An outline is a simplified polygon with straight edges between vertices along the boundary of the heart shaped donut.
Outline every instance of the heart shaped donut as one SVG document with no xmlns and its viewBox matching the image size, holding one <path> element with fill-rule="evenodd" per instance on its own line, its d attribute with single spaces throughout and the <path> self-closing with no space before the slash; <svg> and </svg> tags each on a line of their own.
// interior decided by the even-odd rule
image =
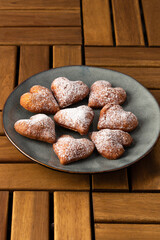
<svg viewBox="0 0 160 240">
<path fill-rule="evenodd" d="M 96 81 L 91 87 L 91 91 L 90 92 L 88 106 L 91 107 L 96 108 L 100 108 L 107 104 L 107 103 L 122 104 L 126 99 L 126 92 L 121 88 L 120 87 L 112 88 L 110 83 L 108 81 L 102 80 L 98 80 L 100 81 Z"/>
<path fill-rule="evenodd" d="M 62 135 L 54 145 L 53 143 L 53 148 L 60 161 L 60 163 L 64 165 L 69 163 L 74 162 L 79 160 L 84 159 L 91 155 L 94 149 L 94 143 L 89 140 L 84 138 L 80 139 L 76 139 L 69 135 Z"/>
<path fill-rule="evenodd" d="M 55 122 L 56 122 L 61 126 L 78 132 L 82 135 L 84 135 L 88 133 L 89 127 L 92 122 L 94 117 L 94 113 L 92 109 L 90 107 L 83 105 L 75 108 L 69 108 L 61 110 L 56 113 L 54 117 Z"/>
<path fill-rule="evenodd" d="M 100 130 L 101 129 L 109 128 L 110 129 L 117 129 L 129 132 L 133 130 L 137 127 L 138 123 L 137 117 L 132 113 L 130 112 L 124 111 L 122 107 L 119 105 L 112 104 L 108 103 L 110 104 L 105 105 L 100 112 L 100 115 L 97 128 Z"/>
<path fill-rule="evenodd" d="M 132 142 L 133 141 L 131 136 L 128 133 L 121 130 L 116 130 L 104 129 L 97 132 L 92 132 L 90 136 L 91 140 L 92 140 L 96 147 L 98 152 L 104 157 L 108 159 L 116 159 L 120 157 L 124 152 L 125 151 L 123 146 L 129 146 Z"/>
<path fill-rule="evenodd" d="M 48 88 L 38 85 L 34 85 L 30 90 L 30 92 L 28 92 L 22 95 L 20 99 L 20 105 L 30 112 L 39 113 L 53 114 L 57 112 L 59 109 L 59 107 L 52 93 Z"/>
<path fill-rule="evenodd" d="M 64 77 L 61 77 L 54 79 L 51 85 L 51 89 L 53 92 L 58 102 L 60 107 L 63 108 L 75 103 L 76 103 L 83 99 L 89 94 L 89 90 L 88 86 L 81 81 L 71 81 L 68 79 Z"/>
<path fill-rule="evenodd" d="M 51 118 L 44 114 L 37 114 L 28 119 L 26 119 L 18 120 L 14 125 L 15 130 L 20 134 L 24 136 L 29 138 L 38 140 L 50 143 L 54 144 L 53 143 L 56 141 L 55 126 L 54 122 Z"/>
</svg>

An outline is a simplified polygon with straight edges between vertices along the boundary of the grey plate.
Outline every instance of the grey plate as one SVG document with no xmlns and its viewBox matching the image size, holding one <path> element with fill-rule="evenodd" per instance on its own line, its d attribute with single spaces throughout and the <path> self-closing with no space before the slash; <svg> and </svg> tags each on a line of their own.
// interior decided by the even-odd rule
<svg viewBox="0 0 160 240">
<path fill-rule="evenodd" d="M 112 171 L 126 167 L 140 159 L 150 151 L 155 143 L 159 135 L 159 124 L 160 120 L 159 107 L 155 99 L 142 85 L 132 78 L 128 76 L 118 72 L 110 70 L 84 66 L 69 66 L 49 70 L 35 75 L 26 80 L 15 89 L 8 98 L 5 104 L 3 112 L 3 120 L 5 132 L 10 141 L 25 155 L 37 162 L 51 168 L 62 171 L 78 173 L 94 173 Z M 20 106 L 19 101 L 22 94 L 28 91 L 34 85 L 38 84 L 50 88 L 52 81 L 59 76 L 63 76 L 68 78 L 73 81 L 77 80 L 81 80 L 90 87 L 96 80 L 108 80 L 112 85 L 114 87 L 118 86 L 124 88 L 127 93 L 127 100 L 123 105 L 123 109 L 133 112 L 137 117 L 139 121 L 139 126 L 131 134 L 134 140 L 133 144 L 127 149 L 120 159 L 116 160 L 109 160 L 99 155 L 96 150 L 89 158 L 65 166 L 61 165 L 57 157 L 52 149 L 52 145 L 47 143 L 42 142 L 29 139 L 18 134 L 14 129 L 14 124 L 17 120 L 30 118 L 33 114 L 27 111 Z M 76 138 L 82 138 L 79 134 L 56 125 L 57 138 L 63 134 L 69 134 Z M 96 129 L 100 110 L 94 110 L 95 114 L 94 121 L 90 128 L 90 132 Z M 83 104 L 87 104 L 87 99 L 86 99 L 71 107 L 77 106 Z"/>
</svg>

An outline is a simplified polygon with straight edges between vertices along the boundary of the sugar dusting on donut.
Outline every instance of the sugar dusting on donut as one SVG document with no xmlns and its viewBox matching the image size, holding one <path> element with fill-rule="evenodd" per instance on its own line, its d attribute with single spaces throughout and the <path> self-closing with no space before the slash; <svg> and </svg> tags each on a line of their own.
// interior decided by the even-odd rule
<svg viewBox="0 0 160 240">
<path fill-rule="evenodd" d="M 71 108 L 60 110 L 59 113 L 58 111 L 54 117 L 55 121 L 64 126 L 69 127 L 76 130 L 80 129 L 84 131 L 88 130 L 88 129 L 90 125 L 93 120 L 94 114 L 93 110 L 89 107 L 85 105 L 80 106 L 75 108 Z"/>
<path fill-rule="evenodd" d="M 71 81 L 68 79 L 64 77 L 59 77 L 54 80 L 51 85 L 51 88 L 61 108 L 68 106 L 71 105 L 71 104 L 81 100 L 88 95 L 89 91 L 89 90 L 88 86 L 81 81 Z"/>
<path fill-rule="evenodd" d="M 137 127 L 138 123 L 137 117 L 131 112 L 124 111 L 122 107 L 120 105 L 108 104 L 101 110 L 103 113 L 104 114 L 100 114 L 100 116 L 98 124 L 98 129 L 102 129 L 106 128 L 113 129 L 119 129 L 125 131 L 131 131 Z"/>
<path fill-rule="evenodd" d="M 80 159 L 82 159 L 88 156 L 93 152 L 94 148 L 94 143 L 89 140 L 84 138 L 80 139 L 76 139 L 71 136 L 67 135 L 62 135 L 55 144 L 53 144 L 54 151 L 55 151 L 59 158 L 64 159 L 68 162 Z"/>
</svg>

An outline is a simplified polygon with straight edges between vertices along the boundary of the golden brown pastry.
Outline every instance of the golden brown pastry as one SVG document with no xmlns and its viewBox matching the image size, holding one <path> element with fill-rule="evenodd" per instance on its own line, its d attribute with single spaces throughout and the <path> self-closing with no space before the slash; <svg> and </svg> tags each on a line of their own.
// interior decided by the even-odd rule
<svg viewBox="0 0 160 240">
<path fill-rule="evenodd" d="M 66 107 L 70 105 L 78 102 L 85 98 L 89 93 L 89 89 L 88 86 L 81 81 L 71 81 L 68 79 L 64 77 L 60 77 L 53 80 L 53 81 L 51 85 L 51 89 L 53 92 L 58 102 L 60 107 L 62 108 Z"/>
<path fill-rule="evenodd" d="M 119 105 L 108 103 L 110 104 L 105 105 L 100 112 L 100 115 L 97 128 L 100 130 L 101 129 L 107 129 L 105 128 L 112 129 L 117 129 L 129 132 L 133 130 L 138 126 L 138 122 L 137 118 L 133 113 L 122 110 L 124 109 Z"/>
<path fill-rule="evenodd" d="M 90 107 L 83 105 L 75 108 L 69 108 L 61 110 L 56 113 L 54 117 L 55 122 L 56 122 L 61 126 L 65 127 L 78 132 L 82 135 L 88 134 L 87 133 L 88 131 L 91 123 L 92 123 L 94 117 L 94 113 L 92 109 Z"/>
<path fill-rule="evenodd" d="M 59 107 L 52 93 L 48 88 L 38 85 L 34 85 L 30 90 L 30 92 L 28 92 L 22 95 L 20 99 L 20 105 L 30 112 L 39 113 L 53 114 L 57 112 L 59 109 Z"/>
<path fill-rule="evenodd" d="M 94 149 L 94 143 L 89 140 L 84 138 L 78 139 L 76 139 L 69 135 L 62 135 L 54 145 L 53 143 L 53 148 L 60 161 L 60 163 L 64 165 L 73 162 L 89 157 L 92 153 Z"/>
<path fill-rule="evenodd" d="M 96 81 L 91 87 L 91 91 L 90 92 L 88 106 L 91 107 L 96 108 L 100 108 L 104 106 L 108 103 L 121 104 L 126 100 L 126 92 L 121 88 L 120 87 L 112 88 L 110 83 L 108 81 L 102 80 L 98 80 L 100 81 Z"/>
<path fill-rule="evenodd" d="M 20 134 L 24 136 L 29 138 L 38 140 L 50 143 L 54 144 L 53 143 L 56 141 L 55 126 L 54 122 L 51 118 L 44 114 L 37 114 L 28 119 L 26 119 L 18 120 L 14 125 L 15 130 Z"/>
<path fill-rule="evenodd" d="M 123 146 L 129 146 L 132 142 L 132 138 L 128 133 L 121 130 L 116 130 L 104 129 L 97 132 L 92 132 L 90 136 L 91 140 L 92 140 L 96 147 L 98 152 L 104 157 L 110 159 L 116 159 L 120 157 L 124 152 L 125 151 Z"/>
</svg>

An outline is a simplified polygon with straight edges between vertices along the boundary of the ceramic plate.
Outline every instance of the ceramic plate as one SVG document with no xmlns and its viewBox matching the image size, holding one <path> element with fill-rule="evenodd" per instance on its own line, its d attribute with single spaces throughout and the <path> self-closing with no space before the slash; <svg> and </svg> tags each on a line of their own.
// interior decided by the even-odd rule
<svg viewBox="0 0 160 240">
<path fill-rule="evenodd" d="M 9 96 L 5 104 L 3 112 L 3 120 L 5 133 L 11 142 L 25 155 L 31 159 L 50 168 L 62 171 L 78 173 L 93 173 L 113 171 L 123 168 L 132 164 L 143 157 L 151 150 L 159 135 L 159 124 L 160 120 L 159 107 L 156 101 L 146 88 L 129 76 L 115 71 L 99 68 L 83 66 L 69 66 L 49 70 L 35 75 L 31 77 L 19 85 Z M 20 98 L 23 93 L 28 92 L 31 87 L 38 84 L 50 88 L 52 81 L 56 78 L 61 76 L 66 77 L 72 81 L 81 80 L 90 87 L 96 80 L 106 80 L 110 82 L 113 87 L 122 87 L 127 93 L 127 99 L 123 105 L 123 108 L 127 111 L 133 112 L 138 117 L 139 125 L 131 134 L 134 141 L 132 145 L 126 149 L 124 154 L 118 160 L 109 160 L 102 157 L 95 149 L 93 154 L 89 158 L 63 166 L 60 163 L 52 148 L 52 144 L 42 142 L 26 138 L 18 134 L 14 129 L 14 123 L 20 119 L 28 119 L 34 114 L 27 111 L 19 105 Z M 76 138 L 82 138 L 79 134 L 56 125 L 57 138 L 63 134 L 69 134 Z M 97 124 L 100 110 L 94 110 L 95 114 L 94 121 L 90 128 L 90 131 L 96 131 Z M 87 98 L 75 105 L 69 107 L 74 107 L 83 104 L 87 104 L 88 99 Z"/>
</svg>

